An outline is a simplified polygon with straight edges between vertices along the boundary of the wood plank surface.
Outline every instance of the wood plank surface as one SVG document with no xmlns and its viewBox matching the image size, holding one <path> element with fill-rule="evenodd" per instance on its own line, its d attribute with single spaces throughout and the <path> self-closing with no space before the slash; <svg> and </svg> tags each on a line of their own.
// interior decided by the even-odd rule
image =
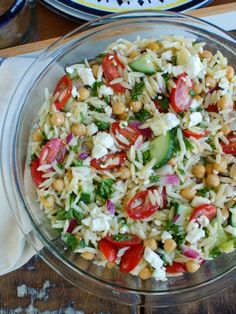
<svg viewBox="0 0 236 314">
<path fill-rule="evenodd" d="M 236 314 L 236 283 L 232 282 L 231 286 L 215 295 L 202 300 L 174 307 L 161 308 L 157 309 L 146 308 L 136 309 L 120 304 L 104 299 L 99 298 L 71 285 L 50 268 L 39 257 L 33 257 L 26 265 L 11 273 L 0 277 L 0 314 L 30 313 L 59 314 L 81 314 L 81 311 L 86 314 L 126 314 L 130 313 L 161 314 Z M 64 18 L 58 15 L 39 4 L 38 5 L 39 33 L 38 40 L 49 40 L 42 45 L 48 45 L 51 39 L 65 34 L 84 22 L 80 20 L 76 22 Z M 209 16 L 213 11 L 211 6 L 230 3 L 235 7 L 235 0 L 214 0 L 207 9 Z M 25 47 L 14 47 L 14 54 L 25 52 Z M 197 14 L 204 14 L 204 10 L 200 9 Z M 36 48 L 40 49 L 38 42 Z M 216 10 L 223 10 L 218 7 Z"/>
</svg>

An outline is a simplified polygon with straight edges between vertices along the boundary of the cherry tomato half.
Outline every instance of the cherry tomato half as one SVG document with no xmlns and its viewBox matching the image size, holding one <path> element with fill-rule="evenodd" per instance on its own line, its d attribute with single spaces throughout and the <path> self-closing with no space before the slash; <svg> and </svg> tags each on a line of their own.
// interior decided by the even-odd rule
<svg viewBox="0 0 236 314">
<path fill-rule="evenodd" d="M 120 234 L 118 235 L 108 235 L 105 237 L 108 242 L 112 243 L 115 247 L 120 248 L 128 246 L 138 245 L 137 244 L 141 243 L 142 240 L 136 235 L 130 234 Z"/>
<path fill-rule="evenodd" d="M 191 104 L 192 100 L 191 95 L 190 97 L 189 92 L 191 88 L 191 86 L 188 86 L 185 80 L 184 79 L 186 76 L 186 74 L 181 74 L 183 75 L 178 76 L 176 83 L 175 81 L 176 87 L 171 89 L 170 100 L 172 108 L 178 113 L 183 112 L 188 110 Z"/>
<path fill-rule="evenodd" d="M 111 131 L 113 135 L 116 139 L 120 146 L 121 146 L 124 148 L 130 148 L 136 141 L 139 136 L 142 136 L 141 132 L 135 127 L 131 125 L 126 126 L 128 127 L 121 128 L 120 126 L 120 122 L 114 122 L 111 127 Z"/>
<path fill-rule="evenodd" d="M 209 106 L 205 109 L 209 112 L 213 112 L 218 113 L 219 111 L 217 105 L 212 104 L 208 105 Z"/>
<path fill-rule="evenodd" d="M 59 81 L 54 91 L 54 95 L 58 95 L 56 99 L 54 101 L 57 109 L 59 110 L 63 108 L 68 100 L 71 96 L 72 90 L 72 82 L 70 78 L 66 75 L 59 80 Z"/>
<path fill-rule="evenodd" d="M 144 247 L 142 243 L 139 243 L 139 244 L 132 246 L 127 250 L 121 258 L 120 265 L 120 271 L 123 272 L 127 273 L 133 270 L 138 264 L 142 258 L 144 253 Z"/>
<path fill-rule="evenodd" d="M 114 169 L 115 168 L 123 164 L 126 159 L 127 156 L 125 152 L 120 152 L 122 153 L 115 153 L 109 154 L 101 158 L 91 160 L 91 166 L 97 169 L 104 170 Z"/>
<path fill-rule="evenodd" d="M 124 66 L 119 59 L 116 53 L 112 52 L 113 53 L 109 53 L 104 57 L 102 65 L 104 73 L 105 78 L 108 84 L 115 92 L 119 93 L 123 93 L 125 92 L 125 88 L 120 84 L 118 83 L 114 84 L 110 84 L 111 81 L 120 77 L 121 77 L 121 75 L 119 71 L 119 68 L 123 69 L 125 67 Z"/>
<path fill-rule="evenodd" d="M 172 262 L 174 263 L 171 265 L 167 265 L 166 268 L 166 272 L 172 274 L 178 273 L 182 273 L 187 271 L 185 264 L 180 263 L 176 262 Z"/>
<path fill-rule="evenodd" d="M 32 179 L 36 186 L 39 186 L 45 179 L 42 177 L 43 173 L 42 171 L 37 170 L 40 165 L 40 163 L 39 159 L 34 159 L 36 160 L 32 160 L 30 166 Z"/>
<path fill-rule="evenodd" d="M 117 252 L 118 252 L 117 248 L 114 246 L 109 242 L 105 239 L 101 239 L 98 243 L 98 246 L 100 250 L 107 260 L 112 263 L 116 261 L 117 256 Z"/>
<path fill-rule="evenodd" d="M 204 137 L 210 133 L 208 131 L 204 131 L 200 133 L 194 132 L 190 130 L 185 129 L 184 131 L 183 129 L 183 133 L 185 137 L 190 138 L 188 137 L 193 137 L 197 139 L 203 138 Z"/>
<path fill-rule="evenodd" d="M 64 159 L 66 151 L 66 147 L 64 142 L 62 139 L 58 138 L 54 138 L 50 140 L 44 145 L 40 154 L 39 160 L 40 162 L 40 166 L 46 164 L 50 164 L 54 161 L 56 161 L 60 163 L 62 163 Z"/>
<path fill-rule="evenodd" d="M 144 191 L 142 191 L 138 193 L 128 202 L 127 209 L 128 216 L 133 219 L 137 220 L 141 220 L 147 218 L 155 213 L 160 207 L 157 203 L 153 205 L 149 199 L 148 194 L 148 190 Z"/>
<path fill-rule="evenodd" d="M 196 219 L 202 216 L 206 216 L 209 220 L 212 220 L 216 215 L 216 207 L 214 205 L 210 204 L 206 204 L 204 205 L 203 205 L 196 207 L 194 211 L 191 215 L 190 218 L 190 222 L 192 219 Z"/>
<path fill-rule="evenodd" d="M 225 144 L 224 142 L 221 142 L 222 149 L 225 154 L 227 154 L 236 155 L 236 135 L 228 135 L 227 138 L 229 142 L 229 144 Z"/>
</svg>

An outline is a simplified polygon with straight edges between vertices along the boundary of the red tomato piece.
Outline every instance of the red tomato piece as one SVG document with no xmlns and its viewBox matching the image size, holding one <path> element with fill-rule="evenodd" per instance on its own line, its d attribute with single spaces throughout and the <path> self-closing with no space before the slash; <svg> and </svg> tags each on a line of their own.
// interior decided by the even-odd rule
<svg viewBox="0 0 236 314">
<path fill-rule="evenodd" d="M 126 159 L 127 156 L 125 152 L 120 152 L 122 153 L 115 153 L 109 154 L 101 158 L 91 160 L 91 166 L 97 169 L 104 170 L 114 169 L 115 168 L 123 164 Z"/>
<path fill-rule="evenodd" d="M 202 216 L 206 216 L 209 220 L 212 220 L 216 215 L 216 207 L 214 205 L 210 204 L 206 204 L 204 205 L 203 205 L 196 207 L 194 211 L 191 215 L 190 218 L 190 222 L 192 219 L 196 219 Z"/>
<path fill-rule="evenodd" d="M 206 110 L 209 112 L 213 112 L 218 113 L 219 111 L 217 105 L 212 104 L 208 105 L 208 106 Z"/>
<path fill-rule="evenodd" d="M 37 170 L 40 165 L 40 163 L 39 159 L 34 159 L 36 160 L 32 160 L 30 166 L 31 170 L 31 174 L 33 181 L 37 187 L 38 186 L 45 180 L 42 176 L 44 172 L 40 171 Z"/>
<path fill-rule="evenodd" d="M 186 272 L 187 270 L 185 264 L 180 263 L 176 262 L 175 263 L 174 261 L 172 265 L 167 265 L 166 268 L 166 272 L 170 274 L 181 273 Z"/>
<path fill-rule="evenodd" d="M 176 87 L 174 88 L 172 88 L 170 96 L 170 102 L 173 109 L 178 113 L 183 112 L 188 110 L 191 104 L 192 100 L 191 95 L 190 97 L 189 92 L 191 88 L 191 86 L 188 86 L 185 80 L 186 74 L 181 74 L 183 75 L 178 76 L 176 83 L 175 81 Z"/>
<path fill-rule="evenodd" d="M 127 273 L 133 270 L 138 264 L 142 258 L 144 253 L 144 247 L 142 243 L 139 243 L 139 244 L 132 246 L 127 250 L 121 258 L 120 265 L 120 271 L 126 273 Z"/>
<path fill-rule="evenodd" d="M 117 256 L 117 252 L 118 252 L 117 248 L 114 246 L 109 242 L 105 239 L 101 239 L 98 243 L 98 246 L 100 250 L 107 260 L 112 263 L 116 261 Z"/>
<path fill-rule="evenodd" d="M 120 126 L 120 122 L 113 122 L 111 128 L 111 132 L 116 139 L 120 146 L 121 146 L 124 148 L 129 148 L 133 145 L 134 145 L 136 141 L 139 136 L 142 136 L 141 132 L 135 127 L 129 124 L 127 127 L 121 128 Z M 122 138 L 124 138 L 123 142 L 122 139 Z"/>
<path fill-rule="evenodd" d="M 221 142 L 222 149 L 225 154 L 227 154 L 236 155 L 236 135 L 228 135 L 227 138 L 229 142 L 229 144 L 225 144 L 224 142 Z"/>
<path fill-rule="evenodd" d="M 148 194 L 148 190 L 144 191 L 142 191 L 138 193 L 128 202 L 127 209 L 128 216 L 133 219 L 137 220 L 141 220 L 147 218 L 155 213 L 160 207 L 157 203 L 153 205 L 149 199 Z"/>
<path fill-rule="evenodd" d="M 142 242 L 142 241 L 137 235 L 129 234 L 121 234 L 123 235 L 108 235 L 106 236 L 106 240 L 114 245 L 115 247 L 120 248 L 128 246 L 131 246 L 136 245 Z M 119 239 L 118 240 L 118 236 L 121 238 Z"/>
<path fill-rule="evenodd" d="M 184 131 L 183 129 L 183 133 L 185 137 L 190 138 L 188 137 L 193 137 L 197 139 L 203 138 L 204 137 L 210 133 L 208 131 L 204 131 L 200 133 L 194 132 L 190 130 L 185 129 Z"/>
<path fill-rule="evenodd" d="M 112 52 L 113 53 L 109 53 L 104 57 L 102 65 L 104 73 L 104 75 L 108 85 L 116 92 L 119 93 L 123 93 L 125 92 L 125 88 L 120 84 L 118 83 L 114 84 L 110 84 L 110 82 L 117 78 L 121 77 L 121 75 L 119 69 L 119 68 L 122 69 L 125 67 L 119 59 L 116 53 Z"/>
<path fill-rule="evenodd" d="M 64 159 L 66 151 L 66 147 L 64 142 L 62 139 L 58 138 L 54 138 L 50 140 L 44 145 L 40 154 L 39 160 L 40 162 L 40 166 L 46 164 L 50 164 L 54 161 L 56 161 L 60 163 L 62 163 Z"/>
<path fill-rule="evenodd" d="M 58 94 L 57 95 L 57 97 L 54 101 L 57 109 L 59 110 L 63 108 L 68 100 L 71 96 L 72 90 L 72 82 L 70 78 L 66 75 L 59 80 L 59 81 L 54 91 L 54 95 Z"/>
</svg>

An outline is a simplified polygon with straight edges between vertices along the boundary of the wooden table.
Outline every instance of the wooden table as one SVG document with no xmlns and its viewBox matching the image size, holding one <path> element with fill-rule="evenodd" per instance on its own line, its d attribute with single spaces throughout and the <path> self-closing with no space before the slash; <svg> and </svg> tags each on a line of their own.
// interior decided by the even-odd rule
<svg viewBox="0 0 236 314">
<path fill-rule="evenodd" d="M 97 313 L 103 313 L 126 314 L 134 311 L 127 306 L 114 303 L 106 300 L 95 297 L 73 286 L 63 279 L 46 265 L 43 261 L 35 257 L 20 269 L 4 276 L 0 277 L 0 314 L 27 313 L 41 313 L 45 311 L 50 314 L 80 313 L 76 311 L 83 311 L 87 314 Z M 236 283 L 232 282 L 232 286 L 229 287 L 224 291 L 206 299 L 175 307 L 160 309 L 139 309 L 140 313 L 144 313 L 149 314 L 153 313 L 166 314 L 178 313 L 187 314 L 203 314 L 207 313 L 212 314 L 236 314 Z M 78 22 L 70 21 L 50 11 L 38 3 L 39 35 L 39 40 L 47 39 L 63 35 L 84 22 L 80 19 Z M 215 0 L 211 5 L 236 2 L 233 0 Z M 17 290 L 21 286 L 19 292 L 23 292 L 27 285 L 24 297 L 18 297 Z M 43 286 L 48 287 L 42 291 Z"/>
</svg>

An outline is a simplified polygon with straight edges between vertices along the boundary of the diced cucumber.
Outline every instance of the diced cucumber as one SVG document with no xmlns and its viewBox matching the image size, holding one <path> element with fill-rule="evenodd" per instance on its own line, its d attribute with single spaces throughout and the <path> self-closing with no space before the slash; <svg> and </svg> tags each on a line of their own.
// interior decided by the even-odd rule
<svg viewBox="0 0 236 314">
<path fill-rule="evenodd" d="M 176 214 L 180 216 L 177 220 L 175 224 L 180 225 L 178 226 L 183 226 L 184 222 L 189 222 L 189 217 L 191 214 L 193 210 L 194 209 L 190 206 L 185 204 L 178 204 L 177 210 Z"/>
<path fill-rule="evenodd" d="M 233 207 L 230 211 L 230 224 L 233 226 L 231 227 L 236 227 L 236 208 L 233 209 Z"/>
<path fill-rule="evenodd" d="M 213 241 L 212 246 L 212 247 L 221 245 L 223 243 L 227 241 L 227 236 L 222 226 L 219 221 L 215 218 L 211 221 L 211 223 L 212 227 L 217 229 L 215 241 Z"/>
<path fill-rule="evenodd" d="M 234 239 L 230 239 L 232 240 L 229 240 L 221 244 L 220 243 L 219 250 L 222 252 L 226 253 L 230 253 L 234 251 L 235 247 Z"/>
<path fill-rule="evenodd" d="M 79 77 L 78 74 L 78 72 L 76 68 L 68 67 L 68 71 L 66 67 L 65 70 L 67 74 L 70 78 L 71 80 L 75 79 Z M 70 68 L 70 72 L 69 70 Z"/>
<path fill-rule="evenodd" d="M 65 112 L 68 112 L 71 108 L 72 103 L 75 101 L 75 100 L 76 99 L 71 96 L 66 103 L 62 110 Z"/>
<path fill-rule="evenodd" d="M 170 132 L 168 132 L 164 135 L 159 136 L 150 143 L 150 157 L 151 159 L 155 158 L 156 159 L 156 163 L 154 167 L 155 168 L 159 167 L 167 163 L 168 160 L 172 157 L 174 150 L 174 142 L 173 137 L 172 137 Z"/>
<path fill-rule="evenodd" d="M 129 64 L 130 68 L 134 71 L 141 72 L 147 74 L 153 75 L 156 71 L 152 57 L 147 53 L 142 55 L 138 58 L 138 59 L 134 61 Z"/>
</svg>

